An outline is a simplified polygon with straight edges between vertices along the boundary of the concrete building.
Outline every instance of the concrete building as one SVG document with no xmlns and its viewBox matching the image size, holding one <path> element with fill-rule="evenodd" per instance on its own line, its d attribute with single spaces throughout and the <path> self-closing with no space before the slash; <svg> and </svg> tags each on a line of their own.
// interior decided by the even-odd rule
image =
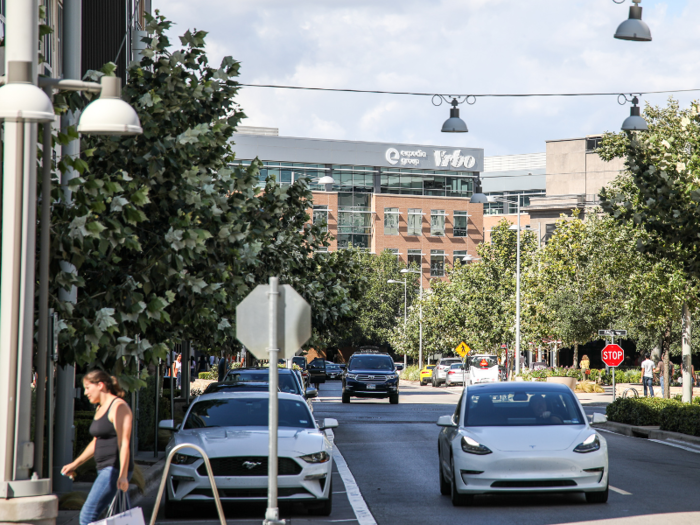
<svg viewBox="0 0 700 525">
<path fill-rule="evenodd" d="M 484 166 L 483 149 L 472 148 L 314 139 L 276 136 L 275 131 L 262 128 L 241 128 L 234 137 L 236 158 L 246 163 L 257 157 L 262 161 L 261 180 L 272 174 L 280 184 L 287 185 L 304 176 L 312 180 L 313 200 L 312 221 L 327 225 L 328 230 L 335 238 L 329 250 L 357 247 L 378 253 L 388 250 L 405 262 L 421 268 L 424 286 L 429 286 L 430 278 L 445 278 L 445 266 L 469 254 L 476 257 L 476 246 L 483 241 L 483 205 L 469 203 L 476 181 Z M 326 188 L 316 183 L 323 175 L 330 175 L 336 183 Z"/>
<path fill-rule="evenodd" d="M 587 212 L 599 205 L 598 194 L 604 185 L 612 181 L 624 168 L 624 159 L 615 159 L 609 162 L 603 161 L 596 151 L 601 139 L 599 135 L 582 138 L 551 140 L 546 142 L 546 195 L 542 196 L 532 197 L 525 211 L 529 216 L 529 222 L 532 228 L 539 231 L 541 240 L 545 242 L 553 232 L 562 214 L 570 217 L 575 209 L 580 210 L 579 218 L 584 218 Z"/>
</svg>

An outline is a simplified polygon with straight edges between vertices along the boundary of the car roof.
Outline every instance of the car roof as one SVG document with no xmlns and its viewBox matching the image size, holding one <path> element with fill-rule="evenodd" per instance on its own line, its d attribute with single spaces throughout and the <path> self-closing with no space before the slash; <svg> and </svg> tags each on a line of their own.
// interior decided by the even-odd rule
<svg viewBox="0 0 700 525">
<path fill-rule="evenodd" d="M 247 367 L 243 368 L 238 368 L 229 370 L 227 374 L 229 373 L 250 372 L 269 372 L 269 367 Z M 293 370 L 286 368 L 278 368 L 279 373 L 291 373 Z"/>
<path fill-rule="evenodd" d="M 476 391 L 486 393 L 498 393 L 506 391 L 513 392 L 520 392 L 536 390 L 541 391 L 549 391 L 556 392 L 567 391 L 572 394 L 574 394 L 567 385 L 555 383 L 523 381 L 521 382 L 499 382 L 468 386 L 465 390 L 472 392 Z"/>
<path fill-rule="evenodd" d="M 207 394 L 202 394 L 196 398 L 196 402 L 215 399 L 234 399 L 241 398 L 262 399 L 269 398 L 269 392 L 258 392 L 218 392 Z M 278 398 L 281 399 L 298 400 L 305 401 L 300 395 L 282 392 L 278 392 Z"/>
</svg>

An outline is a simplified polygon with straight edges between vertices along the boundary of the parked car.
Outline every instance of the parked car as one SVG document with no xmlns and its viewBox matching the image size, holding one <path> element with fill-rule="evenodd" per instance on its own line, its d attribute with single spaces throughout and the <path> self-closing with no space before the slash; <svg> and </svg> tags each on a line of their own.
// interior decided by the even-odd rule
<svg viewBox="0 0 700 525">
<path fill-rule="evenodd" d="M 419 374 L 420 386 L 425 386 L 429 382 L 430 382 L 432 377 L 433 371 L 436 365 L 432 364 L 431 365 L 427 365 L 423 367 Z"/>
<path fill-rule="evenodd" d="M 342 403 L 349 403 L 351 397 L 379 398 L 389 398 L 391 404 L 399 404 L 399 378 L 390 355 L 373 352 L 359 352 L 352 355 L 343 376 L 342 391 Z"/>
<path fill-rule="evenodd" d="M 450 366 L 447 372 L 445 382 L 446 386 L 451 386 L 455 384 L 465 385 L 465 371 L 463 363 L 455 363 Z"/>
<path fill-rule="evenodd" d="M 337 364 L 326 362 L 326 379 L 340 379 L 343 372 L 341 368 Z"/>
<path fill-rule="evenodd" d="M 307 364 L 307 369 L 309 373 L 309 382 L 317 388 L 320 383 L 324 383 L 326 380 L 326 361 L 322 358 L 316 358 Z"/>
<path fill-rule="evenodd" d="M 227 390 L 226 386 L 241 383 L 260 383 L 269 384 L 269 368 L 240 368 L 238 369 L 229 370 L 223 382 L 210 384 L 207 388 L 204 393 L 209 393 Z M 305 387 L 297 371 L 282 368 L 278 368 L 278 373 L 279 391 L 299 395 L 305 399 L 313 413 L 313 406 L 311 400 L 318 396 L 318 390 L 311 387 Z M 233 391 L 233 388 L 229 388 L 228 391 Z"/>
<path fill-rule="evenodd" d="M 166 455 L 177 445 L 187 443 L 199 446 L 209 457 L 219 495 L 223 502 L 248 501 L 266 501 L 268 485 L 268 408 L 269 394 L 258 392 L 220 393 L 200 395 L 187 411 L 182 425 L 175 428 L 173 420 L 160 421 L 160 428 L 174 430 L 173 435 L 166 449 Z M 278 455 L 279 459 L 278 496 L 280 502 L 299 502 L 305 504 L 311 514 L 329 516 L 332 509 L 332 485 L 331 481 L 333 450 L 324 430 L 337 427 L 336 419 L 325 418 L 320 426 L 316 423 L 303 398 L 295 394 L 279 393 L 279 410 Z M 166 485 L 165 518 L 179 518 L 183 510 L 189 510 L 204 502 L 213 503 L 213 495 L 202 456 L 192 449 L 184 449 L 174 456 Z"/>
<path fill-rule="evenodd" d="M 497 355 L 477 354 L 468 356 L 466 363 L 467 384 L 471 385 L 496 382 L 500 380 L 498 361 Z"/>
<path fill-rule="evenodd" d="M 442 427 L 438 439 L 440 492 L 444 495 L 450 495 L 454 506 L 470 504 L 476 494 L 523 492 L 584 492 L 588 503 L 605 503 L 608 498 L 608 455 L 606 440 L 590 426 L 579 401 L 566 385 L 545 383 L 508 382 L 469 386 L 465 388 L 453 414 L 439 417 L 437 424 Z"/>
<path fill-rule="evenodd" d="M 463 361 L 458 357 L 456 358 L 443 358 L 439 360 L 434 370 L 431 378 L 431 382 L 433 387 L 438 387 L 445 382 L 447 372 L 451 365 L 456 363 L 460 363 Z"/>
</svg>

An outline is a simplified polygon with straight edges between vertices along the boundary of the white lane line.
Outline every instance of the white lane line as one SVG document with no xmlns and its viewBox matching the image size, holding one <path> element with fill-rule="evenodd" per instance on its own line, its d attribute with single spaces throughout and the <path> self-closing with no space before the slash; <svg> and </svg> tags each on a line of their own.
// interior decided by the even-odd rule
<svg viewBox="0 0 700 525">
<path fill-rule="evenodd" d="M 609 430 L 596 427 L 592 427 L 595 428 L 593 429 L 599 432 L 603 432 L 611 434 L 614 434 L 618 436 L 625 437 L 632 437 Z"/>
<path fill-rule="evenodd" d="M 691 444 L 681 440 L 670 438 L 667 441 L 681 445 L 685 446 L 698 451 L 699 453 L 700 451 L 700 445 Z"/>
<path fill-rule="evenodd" d="M 345 491 L 334 491 L 333 494 L 344 494 L 347 492 Z"/>
<path fill-rule="evenodd" d="M 609 489 L 613 491 L 622 495 L 632 495 L 631 493 L 618 488 L 613 486 L 609 486 Z"/>
<path fill-rule="evenodd" d="M 700 454 L 700 450 L 696 448 L 690 448 L 690 446 L 686 446 L 677 444 L 675 443 L 671 443 L 667 441 L 653 439 L 649 439 L 649 441 L 661 444 L 668 446 L 685 450 L 696 454 Z"/>
<path fill-rule="evenodd" d="M 348 499 L 356 516 L 357 520 L 360 525 L 377 525 L 375 520 L 368 508 L 366 503 L 362 496 L 359 488 L 344 458 L 334 443 L 334 458 L 339 473 L 342 479 L 346 489 Z"/>
<path fill-rule="evenodd" d="M 356 522 L 359 520 L 355 519 L 341 519 L 339 520 L 329 520 L 330 523 L 347 522 Z"/>
</svg>

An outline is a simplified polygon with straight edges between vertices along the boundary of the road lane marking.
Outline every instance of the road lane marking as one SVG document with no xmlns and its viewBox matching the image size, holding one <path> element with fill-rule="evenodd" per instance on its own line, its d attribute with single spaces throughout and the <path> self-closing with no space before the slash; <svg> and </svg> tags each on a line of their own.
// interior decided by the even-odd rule
<svg viewBox="0 0 700 525">
<path fill-rule="evenodd" d="M 622 495 L 632 495 L 631 493 L 618 488 L 613 486 L 609 486 L 609 489 L 613 491 Z"/>
<path fill-rule="evenodd" d="M 696 448 L 690 448 L 690 446 L 682 445 L 674 443 L 672 443 L 663 440 L 649 439 L 649 441 L 661 444 L 668 446 L 685 450 L 696 454 L 700 454 L 700 450 Z"/>
<path fill-rule="evenodd" d="M 345 486 L 348 499 L 352 507 L 357 519 L 356 521 L 361 525 L 377 525 L 377 524 L 361 494 L 360 490 L 344 458 L 334 443 L 334 458 L 336 466 Z"/>
<path fill-rule="evenodd" d="M 347 492 L 345 491 L 334 491 L 333 494 L 344 494 Z"/>
</svg>

